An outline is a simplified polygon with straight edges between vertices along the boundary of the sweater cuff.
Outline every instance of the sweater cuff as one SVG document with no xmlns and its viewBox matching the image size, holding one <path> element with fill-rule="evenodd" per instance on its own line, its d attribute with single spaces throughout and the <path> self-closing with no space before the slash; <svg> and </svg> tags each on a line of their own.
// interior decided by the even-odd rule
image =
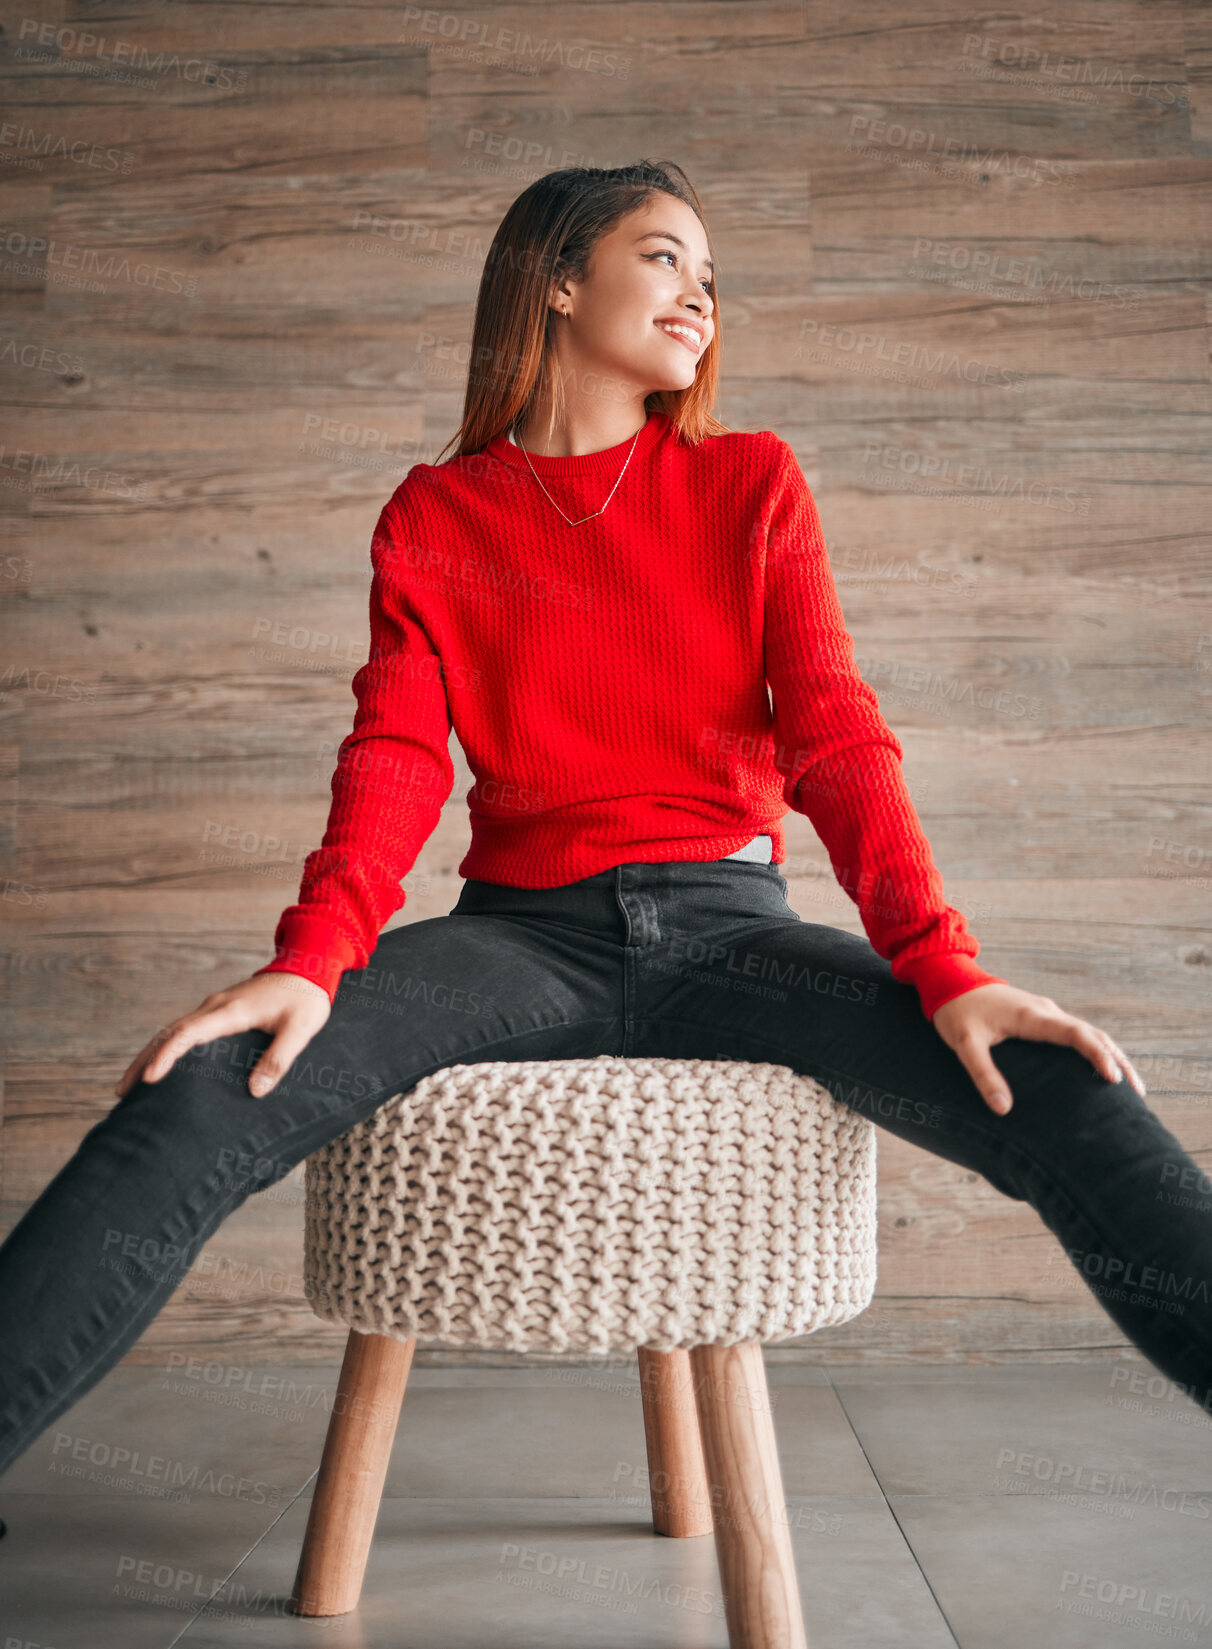
<svg viewBox="0 0 1212 1649">
<path fill-rule="evenodd" d="M 901 982 L 909 984 L 917 989 L 926 1018 L 932 1018 L 936 1011 L 948 1001 L 977 987 L 992 983 L 1009 983 L 980 967 L 970 955 L 960 952 L 930 954 L 893 965 L 894 976 Z"/>
<path fill-rule="evenodd" d="M 355 945 L 327 919 L 321 916 L 297 915 L 286 920 L 279 929 L 275 959 L 254 972 L 258 974 L 273 971 L 297 974 L 321 986 L 328 996 L 331 1004 L 335 999 L 343 973 L 357 962 Z"/>
</svg>

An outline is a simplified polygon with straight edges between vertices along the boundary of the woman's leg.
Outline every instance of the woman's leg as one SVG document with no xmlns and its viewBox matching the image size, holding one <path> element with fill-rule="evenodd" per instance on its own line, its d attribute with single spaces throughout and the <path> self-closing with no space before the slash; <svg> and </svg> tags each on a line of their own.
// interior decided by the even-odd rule
<svg viewBox="0 0 1212 1649">
<path fill-rule="evenodd" d="M 638 1054 L 777 1062 L 816 1078 L 838 1099 L 905 1140 L 979 1173 L 1007 1196 L 1029 1202 L 1059 1240 L 1073 1266 L 1126 1336 L 1163 1372 L 1212 1413 L 1212 1206 L 1180 1206 L 1166 1195 L 1177 1183 L 1200 1184 L 1196 1162 L 1126 1080 L 1112 1085 L 1072 1048 L 1015 1038 L 994 1046 L 991 1056 L 1009 1082 L 1015 1105 L 1004 1118 L 989 1111 L 962 1064 L 922 1013 L 916 991 L 898 981 L 865 939 L 794 916 L 762 867 L 741 891 L 734 871 L 727 895 L 674 879 L 658 893 L 647 935 L 627 956 Z"/>
<path fill-rule="evenodd" d="M 209 1236 L 251 1193 L 272 1186 L 306 1156 L 430 1073 L 456 1063 L 591 1056 L 618 1050 L 622 1031 L 619 947 L 603 934 L 553 935 L 500 916 L 459 912 L 393 929 L 382 937 L 366 969 L 345 974 L 329 1019 L 270 1095 L 257 1099 L 248 1092 L 248 1076 L 271 1037 L 257 1030 L 194 1048 L 156 1085 L 138 1081 L 94 1128 L 0 1246 L 0 1472 L 6 1470 L 43 1431 L 118 1362 L 177 1288 Z"/>
</svg>

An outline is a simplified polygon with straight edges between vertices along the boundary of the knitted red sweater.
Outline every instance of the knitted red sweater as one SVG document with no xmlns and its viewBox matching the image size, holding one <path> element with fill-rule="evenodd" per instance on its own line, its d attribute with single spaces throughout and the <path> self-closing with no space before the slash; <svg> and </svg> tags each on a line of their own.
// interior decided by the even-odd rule
<svg viewBox="0 0 1212 1649">
<path fill-rule="evenodd" d="M 278 921 L 275 960 L 259 971 L 290 971 L 314 979 L 334 998 L 343 970 L 365 967 L 383 924 L 404 902 L 402 885 L 454 785 L 448 743 L 452 725 L 476 781 L 467 794 L 473 836 L 459 875 L 519 887 L 556 887 L 626 862 L 706 861 L 724 857 L 761 832 L 772 836 L 776 864 L 785 861 L 783 819 L 789 806 L 811 819 L 876 951 L 918 992 L 926 1015 L 957 994 L 991 981 L 961 913 L 945 904 L 941 877 L 903 781 L 901 747 L 854 663 L 813 497 L 790 446 L 770 431 L 734 432 L 687 444 L 663 412 L 651 413 L 604 513 L 573 527 L 562 518 L 504 433 L 476 454 L 412 469 L 383 508 L 373 534 L 369 661 L 352 678 L 358 710 L 338 754 L 325 837 L 305 862 L 299 899 Z M 631 441 L 581 457 L 529 457 L 544 487 L 573 521 L 598 510 L 627 459 Z"/>
</svg>

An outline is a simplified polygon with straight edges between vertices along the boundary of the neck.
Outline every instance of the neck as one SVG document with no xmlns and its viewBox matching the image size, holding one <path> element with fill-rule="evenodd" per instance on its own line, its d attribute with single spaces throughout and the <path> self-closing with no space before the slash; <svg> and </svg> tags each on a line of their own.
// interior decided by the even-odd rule
<svg viewBox="0 0 1212 1649">
<path fill-rule="evenodd" d="M 647 423 L 648 415 L 641 401 L 605 409 L 597 405 L 584 409 L 571 408 L 552 424 L 548 413 L 541 412 L 514 426 L 512 432 L 514 440 L 528 452 L 548 457 L 564 457 L 581 456 L 611 448 L 631 439 Z"/>
</svg>

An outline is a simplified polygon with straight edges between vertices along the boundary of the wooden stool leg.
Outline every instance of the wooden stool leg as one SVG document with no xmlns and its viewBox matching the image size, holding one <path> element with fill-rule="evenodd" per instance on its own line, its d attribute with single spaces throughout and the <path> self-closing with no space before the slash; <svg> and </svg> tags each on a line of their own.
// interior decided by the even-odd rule
<svg viewBox="0 0 1212 1649">
<path fill-rule="evenodd" d="M 294 1615 L 329 1616 L 346 1613 L 357 1607 L 395 1433 L 416 1342 L 350 1330 L 290 1603 Z"/>
<path fill-rule="evenodd" d="M 689 1351 L 708 1478 L 717 1491 L 714 1506 L 715 1541 L 731 1649 L 808 1649 L 760 1342 L 695 1346 Z"/>
<path fill-rule="evenodd" d="M 694 1537 L 709 1534 L 714 1524 L 688 1351 L 679 1348 L 667 1353 L 640 1346 L 638 1352 L 654 1531 L 672 1537 Z"/>
</svg>

